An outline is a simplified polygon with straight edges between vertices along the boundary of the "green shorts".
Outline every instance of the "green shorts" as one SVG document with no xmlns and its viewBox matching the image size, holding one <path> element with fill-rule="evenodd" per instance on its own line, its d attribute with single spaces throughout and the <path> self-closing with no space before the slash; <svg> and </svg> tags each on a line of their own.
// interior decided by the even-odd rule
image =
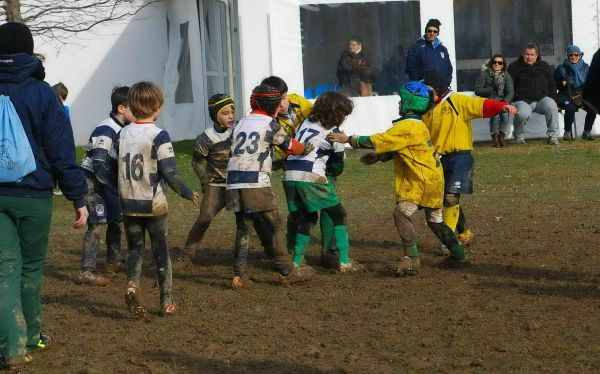
<svg viewBox="0 0 600 374">
<path fill-rule="evenodd" d="M 283 185 L 289 212 L 294 212 L 300 210 L 307 212 L 314 212 L 340 204 L 340 201 L 335 191 L 334 184 L 330 182 L 326 184 L 321 184 L 309 182 L 295 181 L 284 181 Z"/>
</svg>

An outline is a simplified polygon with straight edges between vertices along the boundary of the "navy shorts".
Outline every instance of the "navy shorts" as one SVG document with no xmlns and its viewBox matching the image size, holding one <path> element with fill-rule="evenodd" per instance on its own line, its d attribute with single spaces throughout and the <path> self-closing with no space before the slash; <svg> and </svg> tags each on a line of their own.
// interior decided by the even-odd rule
<svg viewBox="0 0 600 374">
<path fill-rule="evenodd" d="M 109 223 L 122 221 L 122 213 L 118 194 L 116 194 L 110 189 L 98 182 L 98 180 L 91 173 L 86 173 L 86 179 L 88 186 L 88 193 L 85 198 L 86 200 L 86 205 L 89 213 L 88 222 L 90 224 Z"/>
<path fill-rule="evenodd" d="M 444 173 L 445 184 L 444 191 L 446 193 L 461 194 L 471 194 L 473 191 L 473 182 L 472 182 L 474 166 L 474 160 L 470 151 L 461 151 L 459 152 L 451 153 L 441 156 L 441 161 Z"/>
</svg>

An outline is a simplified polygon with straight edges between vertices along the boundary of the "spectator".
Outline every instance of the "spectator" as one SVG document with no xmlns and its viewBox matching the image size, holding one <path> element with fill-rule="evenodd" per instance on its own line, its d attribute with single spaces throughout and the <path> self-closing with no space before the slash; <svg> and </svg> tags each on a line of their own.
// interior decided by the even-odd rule
<svg viewBox="0 0 600 374">
<path fill-rule="evenodd" d="M 53 86 L 52 87 L 59 99 L 63 106 L 63 108 L 67 116 L 70 118 L 70 108 L 69 106 L 65 104 L 68 94 L 68 89 L 61 81 Z"/>
<path fill-rule="evenodd" d="M 438 38 L 441 24 L 439 20 L 435 19 L 430 19 L 425 28 L 425 34 L 415 42 L 408 52 L 406 64 L 406 72 L 409 76 L 410 80 L 417 81 L 423 80 L 425 70 L 435 69 L 440 72 L 447 82 L 452 82 L 453 68 L 446 48 Z"/>
<path fill-rule="evenodd" d="M 506 70 L 507 68 L 506 59 L 500 54 L 494 54 L 483 67 L 482 71 L 475 83 L 475 94 L 482 97 L 511 103 L 514 95 L 514 88 L 512 79 Z M 504 147 L 505 136 L 509 129 L 509 116 L 507 112 L 502 112 L 490 119 L 490 131 L 494 147 Z"/>
<path fill-rule="evenodd" d="M 514 119 L 514 128 L 513 132 L 516 144 L 525 144 L 524 133 L 524 127 L 533 112 L 545 116 L 547 127 L 548 144 L 554 145 L 558 146 L 558 109 L 556 103 L 553 98 L 556 94 L 556 88 L 551 67 L 546 62 L 542 60 L 539 54 L 539 49 L 535 43 L 531 42 L 526 45 L 523 51 L 523 55 L 509 65 L 508 71 L 514 82 L 515 93 L 514 98 L 514 104 L 517 108 L 518 112 Z"/>
<path fill-rule="evenodd" d="M 582 139 L 593 140 L 591 132 L 596 116 L 596 112 L 583 104 L 582 95 L 583 88 L 589 69 L 589 65 L 583 61 L 583 53 L 577 46 L 571 45 L 566 48 L 566 57 L 563 63 L 556 68 L 554 72 L 554 77 L 558 90 L 556 101 L 558 107 L 565 110 L 564 123 L 564 133 L 563 140 L 567 141 L 575 139 L 576 134 L 572 134 L 572 126 L 576 113 L 580 107 L 586 111 L 584 130 L 582 134 Z"/>
<path fill-rule="evenodd" d="M 33 39 L 29 28 L 22 23 L 11 22 L 0 25 L 0 93 L 9 96 L 16 109 L 36 160 L 36 170 L 24 177 L 20 182 L 0 183 L 0 231 L 2 238 L 0 249 L 0 360 L 0 367 L 5 366 L 19 370 L 18 366 L 31 361 L 30 352 L 44 348 L 49 339 L 41 334 L 42 310 L 40 292 L 44 260 L 46 255 L 52 210 L 52 190 L 56 179 L 66 198 L 72 201 L 75 209 L 75 228 L 82 227 L 86 222 L 88 215 L 84 199 L 87 189 L 82 172 L 75 161 L 75 149 L 71 125 L 51 87 L 42 81 L 44 75 L 40 60 L 33 56 Z"/>
<path fill-rule="evenodd" d="M 348 48 L 341 54 L 336 73 L 339 84 L 341 87 L 341 92 L 348 96 L 372 96 L 372 81 L 371 66 L 366 54 L 362 49 L 362 38 L 358 36 L 351 36 L 348 43 Z"/>
<path fill-rule="evenodd" d="M 599 114 L 600 110 L 600 48 L 594 55 L 592 59 L 588 73 L 584 84 L 583 91 L 583 99 L 585 104 Z"/>
</svg>

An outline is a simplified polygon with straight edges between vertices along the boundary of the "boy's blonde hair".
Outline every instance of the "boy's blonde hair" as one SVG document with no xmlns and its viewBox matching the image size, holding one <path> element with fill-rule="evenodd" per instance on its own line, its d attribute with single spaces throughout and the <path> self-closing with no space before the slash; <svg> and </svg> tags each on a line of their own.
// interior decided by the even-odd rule
<svg viewBox="0 0 600 374">
<path fill-rule="evenodd" d="M 148 118 L 160 110 L 164 102 L 163 93 L 159 86 L 151 82 L 142 81 L 135 84 L 129 89 L 128 96 L 128 100 L 129 108 L 134 117 L 143 119 Z"/>
</svg>

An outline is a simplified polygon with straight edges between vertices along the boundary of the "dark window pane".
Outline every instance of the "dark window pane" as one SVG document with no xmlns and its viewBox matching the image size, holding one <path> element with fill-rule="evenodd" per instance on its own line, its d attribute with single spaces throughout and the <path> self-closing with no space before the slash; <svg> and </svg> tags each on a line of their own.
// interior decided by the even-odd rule
<svg viewBox="0 0 600 374">
<path fill-rule="evenodd" d="M 457 72 L 458 86 L 458 91 L 474 91 L 475 82 L 481 71 L 480 69 L 470 69 L 468 70 L 460 70 Z"/>
<path fill-rule="evenodd" d="M 478 59 L 489 58 L 491 51 L 490 9 L 488 0 L 454 0 L 454 20 L 456 48 L 456 57 L 458 60 L 465 59 Z"/>
<path fill-rule="evenodd" d="M 392 2 L 302 5 L 300 9 L 304 74 L 304 84 L 308 95 L 328 89 L 335 89 L 338 85 L 336 74 L 337 66 L 341 53 L 346 49 L 350 35 L 357 35 L 363 38 L 362 47 L 370 62 L 370 77 L 373 82 L 373 90 L 379 94 L 393 94 L 409 79 L 404 72 L 407 49 L 421 36 L 419 1 Z"/>
<path fill-rule="evenodd" d="M 179 77 L 175 93 L 175 103 L 193 103 L 193 95 L 191 74 L 190 57 L 189 40 L 188 36 L 189 22 L 185 22 L 180 25 L 180 51 L 177 68 L 178 69 Z"/>
</svg>

